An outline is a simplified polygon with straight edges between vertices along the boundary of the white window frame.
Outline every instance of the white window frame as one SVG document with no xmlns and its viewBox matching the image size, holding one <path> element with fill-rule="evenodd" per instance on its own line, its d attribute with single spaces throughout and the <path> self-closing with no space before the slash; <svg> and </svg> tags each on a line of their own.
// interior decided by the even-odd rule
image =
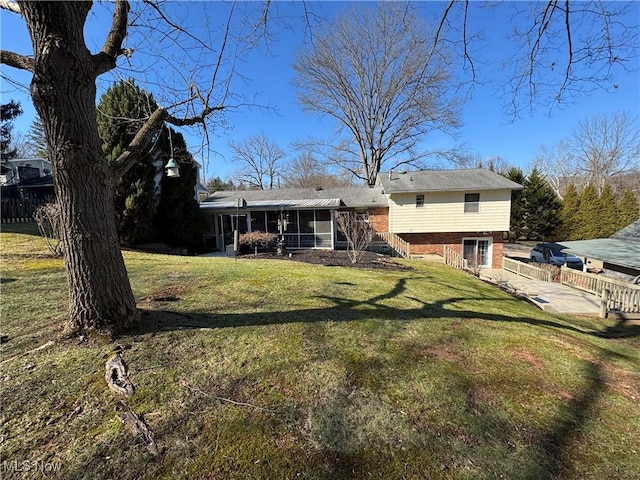
<svg viewBox="0 0 640 480">
<path fill-rule="evenodd" d="M 462 237 L 462 252 L 463 256 L 465 255 L 464 248 L 465 241 L 475 241 L 475 253 L 477 256 L 478 242 L 481 241 L 488 241 L 487 251 L 485 257 L 485 263 L 478 267 L 485 268 L 493 268 L 493 237 Z"/>
</svg>

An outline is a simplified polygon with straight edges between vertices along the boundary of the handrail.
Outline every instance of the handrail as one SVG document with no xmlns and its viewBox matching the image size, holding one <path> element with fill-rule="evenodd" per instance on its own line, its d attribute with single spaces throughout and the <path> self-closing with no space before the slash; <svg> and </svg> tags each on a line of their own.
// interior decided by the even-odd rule
<svg viewBox="0 0 640 480">
<path fill-rule="evenodd" d="M 552 282 L 554 281 L 555 273 L 551 271 L 515 260 L 507 257 L 503 257 L 503 269 L 531 279 Z"/>
<path fill-rule="evenodd" d="M 396 234 L 391 232 L 374 232 L 374 241 L 382 241 L 386 243 L 399 255 L 405 258 L 409 258 L 410 254 L 410 243 L 406 241 L 400 237 Z"/>
<path fill-rule="evenodd" d="M 444 246 L 443 252 L 444 254 L 444 263 L 455 268 L 462 269 L 466 269 L 466 262 L 462 254 L 456 251 L 448 246 Z"/>
<path fill-rule="evenodd" d="M 627 313 L 640 313 L 640 286 L 630 284 L 619 280 L 613 279 L 599 275 L 573 270 L 566 267 L 562 267 L 561 272 L 561 279 L 562 283 L 605 298 L 604 290 L 607 290 L 607 310 L 613 310 Z"/>
</svg>

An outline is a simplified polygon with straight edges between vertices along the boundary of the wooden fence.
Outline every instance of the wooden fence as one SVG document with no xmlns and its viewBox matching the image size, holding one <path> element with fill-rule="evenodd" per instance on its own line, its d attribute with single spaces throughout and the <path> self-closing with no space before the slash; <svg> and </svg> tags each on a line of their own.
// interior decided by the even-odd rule
<svg viewBox="0 0 640 480">
<path fill-rule="evenodd" d="M 1 206 L 1 210 L 0 223 L 15 223 L 30 222 L 34 220 L 34 215 L 38 207 L 50 202 L 51 200 L 34 198 L 5 198 L 3 197 L 0 202 Z"/>
<path fill-rule="evenodd" d="M 605 310 L 626 313 L 640 313 L 640 286 L 598 275 L 570 269 L 566 267 L 561 267 L 561 279 L 562 283 L 596 295 L 606 300 L 607 305 Z"/>
<path fill-rule="evenodd" d="M 444 263 L 455 268 L 462 269 L 466 269 L 467 266 L 462 254 L 447 246 L 444 246 L 443 252 L 444 254 Z"/>
<path fill-rule="evenodd" d="M 384 242 L 390 247 L 399 255 L 405 258 L 409 258 L 410 254 L 410 244 L 400 237 L 394 233 L 388 232 L 374 232 L 373 239 L 374 242 L 379 241 Z"/>
<path fill-rule="evenodd" d="M 517 261 L 507 257 L 503 257 L 503 269 L 531 279 L 552 282 L 557 278 L 557 273 L 553 271 Z"/>
</svg>

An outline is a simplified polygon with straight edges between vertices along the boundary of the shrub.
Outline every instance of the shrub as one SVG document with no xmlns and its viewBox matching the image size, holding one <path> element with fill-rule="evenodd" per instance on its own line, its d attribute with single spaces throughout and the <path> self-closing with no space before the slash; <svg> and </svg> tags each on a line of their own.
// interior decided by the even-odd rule
<svg viewBox="0 0 640 480">
<path fill-rule="evenodd" d="M 259 247 L 264 248 L 268 248 L 272 243 L 276 241 L 277 235 L 273 233 L 264 232 L 260 231 L 255 231 L 242 234 L 239 239 L 240 245 L 248 245 L 254 249 L 254 254 L 257 254 Z"/>
</svg>

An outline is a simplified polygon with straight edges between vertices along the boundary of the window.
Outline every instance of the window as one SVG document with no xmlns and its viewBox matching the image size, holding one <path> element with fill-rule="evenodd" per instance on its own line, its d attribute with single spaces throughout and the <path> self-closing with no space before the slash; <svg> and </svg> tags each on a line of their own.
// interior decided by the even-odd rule
<svg viewBox="0 0 640 480">
<path fill-rule="evenodd" d="M 424 194 L 419 194 L 421 195 L 416 195 L 416 207 L 419 208 L 424 206 Z"/>
<path fill-rule="evenodd" d="M 465 198 L 464 211 L 466 213 L 479 213 L 479 201 L 480 193 L 471 193 L 469 194 L 465 194 Z"/>
</svg>

